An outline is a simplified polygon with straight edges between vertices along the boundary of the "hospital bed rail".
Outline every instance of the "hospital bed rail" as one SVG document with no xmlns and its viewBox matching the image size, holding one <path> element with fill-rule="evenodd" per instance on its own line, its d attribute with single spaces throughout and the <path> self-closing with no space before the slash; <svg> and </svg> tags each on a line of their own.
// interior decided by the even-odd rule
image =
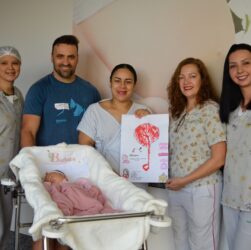
<svg viewBox="0 0 251 250">
<path fill-rule="evenodd" d="M 156 215 L 155 216 L 154 211 L 148 211 L 144 212 L 124 212 L 108 214 L 100 214 L 88 216 L 69 216 L 59 217 L 56 219 L 52 220 L 43 228 L 42 232 L 43 238 L 44 236 L 43 243 L 43 250 L 50 250 L 49 245 L 48 238 L 57 238 L 62 237 L 62 236 L 65 232 L 64 230 L 60 231 L 61 228 L 66 224 L 70 223 L 91 222 L 95 221 L 108 220 L 123 219 L 143 217 L 149 216 L 151 222 L 149 223 L 153 226 L 160 227 L 166 227 L 170 226 L 171 222 L 170 218 L 164 215 Z M 144 241 L 140 250 L 146 250 L 148 249 L 147 245 L 147 241 Z"/>
</svg>

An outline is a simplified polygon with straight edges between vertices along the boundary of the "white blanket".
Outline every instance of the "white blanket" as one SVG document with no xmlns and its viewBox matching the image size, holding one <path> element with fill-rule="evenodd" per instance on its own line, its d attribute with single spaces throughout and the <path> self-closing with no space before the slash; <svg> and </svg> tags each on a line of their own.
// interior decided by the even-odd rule
<svg viewBox="0 0 251 250">
<path fill-rule="evenodd" d="M 62 216 L 62 213 L 51 199 L 42 182 L 42 177 L 45 171 L 41 169 L 47 164 L 49 169 L 61 167 L 58 163 L 71 166 L 70 171 L 74 164 L 81 166 L 82 162 L 85 169 L 82 177 L 87 177 L 96 185 L 101 189 L 104 194 L 110 201 L 113 207 L 125 211 L 135 211 L 139 212 L 155 210 L 155 214 L 165 214 L 165 210 L 167 205 L 165 201 L 155 199 L 149 194 L 143 190 L 135 186 L 123 178 L 116 175 L 111 169 L 109 165 L 106 161 L 96 150 L 89 146 L 71 145 L 60 144 L 56 146 L 40 147 L 29 147 L 22 149 L 18 155 L 11 161 L 10 165 L 17 178 L 20 182 L 25 191 L 27 200 L 34 210 L 34 217 L 32 226 L 29 231 L 34 240 L 42 238 L 42 228 L 51 220 Z M 113 220 L 85 222 L 65 225 L 65 234 L 60 240 L 69 245 L 72 249 L 81 250 L 137 250 L 147 237 L 150 229 L 150 220 L 148 216 L 141 218 L 132 218 Z"/>
</svg>

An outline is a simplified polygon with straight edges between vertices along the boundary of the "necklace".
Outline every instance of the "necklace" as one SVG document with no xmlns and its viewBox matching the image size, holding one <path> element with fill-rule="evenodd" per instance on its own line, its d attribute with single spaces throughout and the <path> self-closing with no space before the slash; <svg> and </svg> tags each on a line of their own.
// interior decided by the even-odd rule
<svg viewBox="0 0 251 250">
<path fill-rule="evenodd" d="M 187 115 L 187 112 L 185 112 L 180 119 L 174 131 L 176 133 L 177 133 L 184 123 L 185 119 Z"/>
</svg>

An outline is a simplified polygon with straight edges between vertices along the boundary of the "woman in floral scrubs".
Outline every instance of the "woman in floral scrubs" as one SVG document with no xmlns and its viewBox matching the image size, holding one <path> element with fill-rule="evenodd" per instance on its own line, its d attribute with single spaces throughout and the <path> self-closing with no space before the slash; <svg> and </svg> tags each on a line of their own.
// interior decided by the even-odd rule
<svg viewBox="0 0 251 250">
<path fill-rule="evenodd" d="M 170 103 L 170 177 L 165 185 L 168 189 L 169 214 L 172 219 L 172 225 L 176 250 L 211 250 L 218 249 L 219 232 L 220 224 L 220 204 L 222 188 L 222 178 L 220 169 L 224 164 L 226 149 L 225 140 L 225 131 L 220 121 L 216 99 L 208 73 L 205 66 L 201 60 L 192 58 L 187 58 L 179 63 L 171 79 L 168 89 L 168 95 Z"/>
<path fill-rule="evenodd" d="M 229 250 L 251 250 L 251 46 L 247 44 L 235 44 L 230 49 L 226 57 L 224 68 L 223 81 L 223 87 L 221 96 L 220 113 L 221 120 L 227 124 L 227 153 L 224 171 L 224 184 L 222 204 L 223 204 L 223 216 L 229 248 Z"/>
</svg>

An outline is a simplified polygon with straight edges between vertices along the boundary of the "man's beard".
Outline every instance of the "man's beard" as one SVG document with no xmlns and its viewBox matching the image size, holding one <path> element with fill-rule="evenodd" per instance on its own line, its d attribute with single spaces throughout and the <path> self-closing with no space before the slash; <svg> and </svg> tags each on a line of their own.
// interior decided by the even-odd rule
<svg viewBox="0 0 251 250">
<path fill-rule="evenodd" d="M 54 67 L 55 72 L 61 77 L 66 79 L 70 79 L 75 73 L 75 69 L 74 69 L 71 67 L 69 67 L 69 70 L 65 71 L 61 69 L 61 66 L 60 66 L 56 68 Z"/>
</svg>

